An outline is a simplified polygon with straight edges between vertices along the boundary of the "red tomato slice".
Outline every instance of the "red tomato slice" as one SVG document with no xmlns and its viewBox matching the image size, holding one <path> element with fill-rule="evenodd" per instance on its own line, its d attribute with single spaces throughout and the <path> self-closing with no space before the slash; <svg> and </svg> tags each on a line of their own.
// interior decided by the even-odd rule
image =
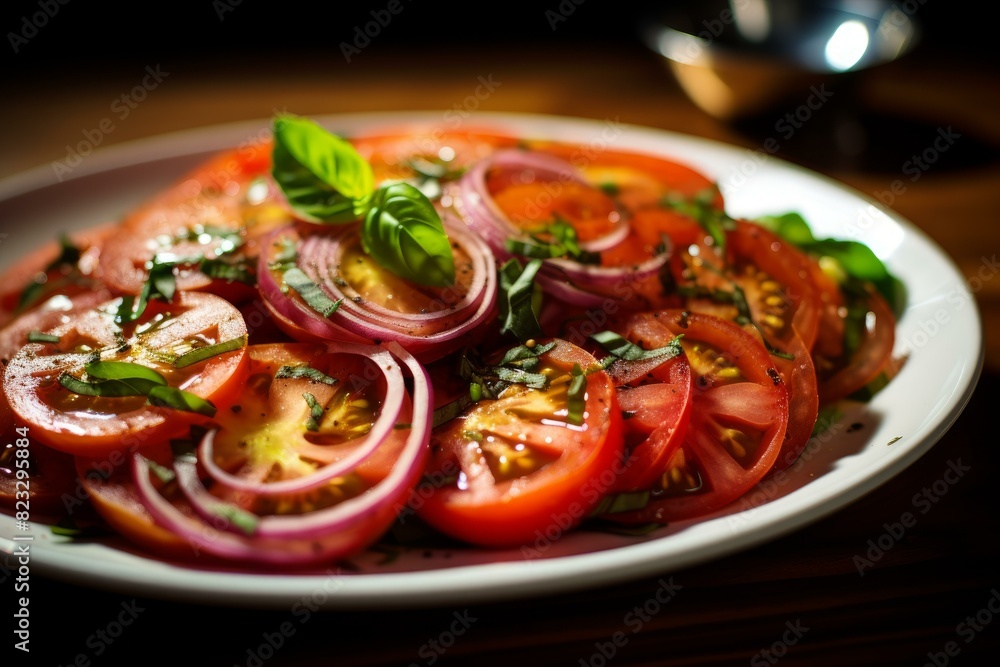
<svg viewBox="0 0 1000 667">
<path fill-rule="evenodd" d="M 619 476 L 613 491 L 626 492 L 651 488 L 667 469 L 667 465 L 682 442 L 689 426 L 693 397 L 693 382 L 691 370 L 684 352 L 667 360 L 663 357 L 629 361 L 619 359 L 608 365 L 608 371 L 617 387 L 619 404 L 624 418 L 624 437 L 627 456 L 625 469 Z M 664 331 L 664 335 L 656 340 L 648 338 L 642 342 L 651 349 L 666 347 L 675 339 Z"/>
<path fill-rule="evenodd" d="M 846 397 L 868 385 L 883 371 L 888 371 L 891 377 L 897 369 L 893 367 L 892 353 L 895 342 L 896 321 L 892 309 L 880 294 L 872 290 L 867 295 L 866 301 L 863 305 L 867 310 L 864 337 L 856 349 L 846 353 L 835 361 L 820 357 L 819 392 L 821 403 L 827 404 Z"/>
<path fill-rule="evenodd" d="M 500 148 L 517 146 L 518 139 L 496 128 L 479 127 L 460 130 L 442 126 L 429 128 L 425 126 L 409 127 L 400 126 L 376 132 L 362 134 L 348 138 L 360 155 L 367 160 L 372 167 L 376 184 L 388 180 L 409 179 L 419 175 L 413 165 L 423 170 L 435 171 L 439 169 L 446 176 L 441 180 L 449 180 L 473 163 Z"/>
<path fill-rule="evenodd" d="M 188 541 L 158 525 L 143 504 L 135 488 L 128 463 L 131 457 L 121 452 L 113 452 L 109 457 L 101 458 L 75 457 L 75 475 L 86 491 L 89 503 L 104 523 L 116 533 L 148 553 L 154 554 L 159 558 L 190 562 L 207 556 Z M 143 448 L 143 456 L 164 467 L 169 466 L 173 456 L 170 446 L 166 441 L 152 444 Z M 172 497 L 179 510 L 192 517 L 194 512 L 183 501 L 176 492 Z"/>
<path fill-rule="evenodd" d="M 96 457 L 117 449 L 135 448 L 183 433 L 191 422 L 205 419 L 194 412 L 151 405 L 144 396 L 107 397 L 78 395 L 61 386 L 59 379 L 65 373 L 82 381 L 85 367 L 99 351 L 101 361 L 117 361 L 138 364 L 159 372 L 170 385 L 224 408 L 239 390 L 245 373 L 246 326 L 237 308 L 222 299 L 208 294 L 179 293 L 171 304 L 153 299 L 137 321 L 118 327 L 113 318 L 122 299 L 116 299 L 75 315 L 70 321 L 46 331 L 60 340 L 56 343 L 29 343 L 15 355 L 6 369 L 3 386 L 16 416 L 31 427 L 33 436 L 49 446 L 73 454 Z M 172 361 L 188 351 L 237 340 L 241 347 L 177 369 Z"/>
<path fill-rule="evenodd" d="M 633 315 L 623 323 L 624 334 L 635 343 L 679 335 L 695 377 L 691 419 L 684 442 L 674 455 L 667 470 L 652 489 L 652 498 L 644 509 L 606 515 L 610 519 L 625 523 L 670 522 L 698 517 L 722 508 L 745 494 L 767 474 L 776 462 L 783 443 L 788 421 L 788 392 L 768 352 L 756 338 L 732 322 L 711 315 L 675 310 Z"/>
<path fill-rule="evenodd" d="M 60 242 L 53 240 L 18 260 L 0 274 L 0 326 L 4 326 L 13 318 L 56 296 L 73 296 L 102 288 L 103 267 L 99 261 L 104 245 L 109 237 L 118 232 L 118 224 L 106 224 L 97 227 L 68 235 L 69 240 L 78 253 L 76 260 L 65 264 L 59 260 L 73 258 L 64 256 Z"/>
<path fill-rule="evenodd" d="M 62 500 L 63 494 L 75 492 L 76 479 L 72 456 L 51 449 L 34 440 L 31 429 L 17 421 L 0 384 L 0 442 L 4 443 L 0 455 L 0 505 L 16 516 L 16 512 L 22 511 L 34 521 L 56 523 L 67 513 Z"/>
<path fill-rule="evenodd" d="M 512 384 L 495 399 L 482 399 L 458 417 L 436 428 L 431 438 L 431 460 L 425 478 L 441 482 L 418 490 L 423 500 L 418 512 L 429 524 L 444 533 L 468 543 L 498 547 L 525 544 L 554 530 L 565 531 L 580 523 L 610 489 L 616 478 L 615 465 L 622 462 L 622 421 L 612 381 L 594 357 L 579 347 L 558 339 L 554 348 L 541 356 L 537 372 L 549 377 L 547 389 L 531 389 L 523 384 Z M 574 363 L 588 371 L 582 424 L 567 423 L 568 388 Z"/>
<path fill-rule="evenodd" d="M 120 230 L 107 244 L 102 262 L 105 270 L 104 281 L 119 293 L 139 295 L 146 281 L 149 262 L 156 256 L 190 259 L 180 264 L 175 272 L 178 289 L 211 291 L 233 300 L 252 297 L 252 288 L 229 279 L 212 277 L 201 270 L 199 258 L 242 263 L 250 268 L 259 251 L 259 239 L 268 232 L 291 221 L 292 217 L 282 196 L 270 178 L 270 143 L 226 151 L 205 162 L 172 186 L 130 212 L 123 221 Z"/>
</svg>

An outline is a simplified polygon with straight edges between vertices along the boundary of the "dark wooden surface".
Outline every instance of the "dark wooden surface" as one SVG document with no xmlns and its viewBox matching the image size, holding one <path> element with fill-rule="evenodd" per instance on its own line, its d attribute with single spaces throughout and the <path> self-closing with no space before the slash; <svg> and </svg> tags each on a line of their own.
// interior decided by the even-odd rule
<svg viewBox="0 0 1000 667">
<path fill-rule="evenodd" d="M 167 664 L 166 657 L 194 665 L 249 665 L 286 621 L 295 620 L 294 633 L 262 664 L 301 665 L 581 665 L 857 665 L 992 664 L 1000 652 L 1000 560 L 996 407 L 1000 379 L 1000 283 L 991 273 L 975 293 L 985 323 L 986 365 L 975 396 L 954 427 L 917 463 L 862 500 L 820 522 L 762 546 L 694 567 L 661 573 L 683 587 L 668 604 L 639 624 L 634 612 L 655 594 L 660 577 L 647 577 L 602 589 L 586 585 L 573 594 L 453 607 L 321 613 L 301 625 L 286 612 L 206 607 L 138 597 L 134 602 L 144 610 L 122 636 L 109 644 L 90 639 L 133 598 L 35 576 L 31 582 L 34 660 L 16 654 L 14 664 L 68 665 L 81 653 L 95 664 Z M 326 48 L 285 56 L 216 51 L 186 57 L 178 50 L 75 63 L 72 52 L 53 58 L 11 59 L 0 112 L 0 178 L 57 160 L 114 111 L 114 101 L 142 81 L 146 65 L 170 74 L 101 140 L 104 147 L 161 133 L 231 121 L 266 118 L 277 108 L 307 115 L 378 110 L 446 110 L 465 107 L 481 76 L 501 83 L 480 105 L 480 109 L 608 118 L 716 139 L 752 149 L 760 147 L 761 135 L 717 122 L 698 111 L 675 86 L 661 62 L 636 44 L 534 41 L 478 50 L 434 49 L 434 42 L 372 44 L 348 64 L 335 45 L 345 37 L 333 30 Z M 995 60 L 980 64 L 970 53 L 940 49 L 919 54 L 865 77 L 858 91 L 877 141 L 864 160 L 844 161 L 811 150 L 807 133 L 778 156 L 809 166 L 874 197 L 903 176 L 904 162 L 930 145 L 938 128 L 954 128 L 963 138 L 892 202 L 892 207 L 931 236 L 971 280 L 992 264 L 1000 247 L 1000 114 L 1000 79 Z M 959 459 L 971 470 L 861 577 L 853 560 L 913 506 L 913 498 Z M 447 641 L 456 613 L 477 619 L 444 651 L 429 642 Z M 252 11 L 246 3 L 212 29 L 238 29 L 238 11 Z M 55 49 L 42 30 L 26 48 Z M 51 20 L 74 22 L 72 3 Z M 3 649 L 9 649 L 11 618 L 5 615 Z M 384 30 L 406 31 L 405 14 Z M 199 21 L 218 21 L 206 2 Z"/>
</svg>

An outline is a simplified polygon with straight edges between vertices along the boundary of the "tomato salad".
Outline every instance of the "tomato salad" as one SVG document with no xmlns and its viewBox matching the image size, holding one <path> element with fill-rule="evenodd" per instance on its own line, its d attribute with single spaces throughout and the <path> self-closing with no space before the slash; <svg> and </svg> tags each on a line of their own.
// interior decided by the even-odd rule
<svg viewBox="0 0 1000 667">
<path fill-rule="evenodd" d="M 6 270 L 0 304 L 0 423 L 9 444 L 30 438 L 31 449 L 8 446 L 0 458 L 0 500 L 10 514 L 30 508 L 63 530 L 110 529 L 149 554 L 246 565 L 297 566 L 347 559 L 385 540 L 400 540 L 403 518 L 427 536 L 483 549 L 529 545 L 559 517 L 559 530 L 645 530 L 722 511 L 763 480 L 793 464 L 828 412 L 845 399 L 866 400 L 892 378 L 895 320 L 903 302 L 901 286 L 867 247 L 857 242 L 816 237 L 796 212 L 751 219 L 732 218 L 713 179 L 677 159 L 625 150 L 606 150 L 583 162 L 575 145 L 490 129 L 403 128 L 342 138 L 312 120 L 288 114 L 275 117 L 273 141 L 220 153 L 116 222 L 58 239 Z"/>
</svg>

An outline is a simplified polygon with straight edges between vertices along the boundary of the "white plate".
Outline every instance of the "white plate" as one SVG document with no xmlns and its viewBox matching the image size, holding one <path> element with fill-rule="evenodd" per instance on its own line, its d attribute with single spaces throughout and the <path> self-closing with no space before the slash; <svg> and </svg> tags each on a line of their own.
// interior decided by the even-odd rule
<svg viewBox="0 0 1000 667">
<path fill-rule="evenodd" d="M 333 570 L 293 575 L 228 573 L 193 569 L 145 557 L 118 540 L 76 544 L 51 534 L 46 526 L 32 525 L 31 571 L 128 594 L 210 603 L 287 609 L 299 603 L 336 609 L 417 606 L 493 600 L 569 591 L 661 574 L 720 557 L 794 531 L 853 502 L 905 469 L 941 438 L 967 404 L 981 370 L 983 351 L 980 319 L 971 293 L 950 259 L 914 225 L 844 185 L 773 157 L 697 138 L 605 121 L 509 114 L 476 117 L 518 133 L 579 142 L 597 152 L 606 146 L 644 150 L 684 161 L 720 181 L 731 215 L 746 216 L 799 211 L 820 236 L 855 238 L 868 244 L 909 288 L 909 306 L 898 324 L 896 353 L 911 355 L 898 377 L 868 405 L 851 405 L 841 425 L 863 424 L 857 431 L 842 427 L 826 438 L 815 439 L 783 482 L 756 489 L 746 501 L 702 520 L 676 524 L 639 538 L 578 531 L 551 542 L 544 537 L 528 551 L 412 550 L 385 564 L 384 554 L 370 553 L 356 559 L 359 571 Z M 59 182 L 51 165 L 0 182 L 0 268 L 61 230 L 83 228 L 115 219 L 142 198 L 167 185 L 211 152 L 269 136 L 268 120 L 173 134 L 92 152 Z M 455 116 L 419 112 L 317 118 L 333 131 L 343 133 L 406 121 L 457 123 Z M 0 551 L 14 553 L 15 521 L 0 515 Z"/>
</svg>

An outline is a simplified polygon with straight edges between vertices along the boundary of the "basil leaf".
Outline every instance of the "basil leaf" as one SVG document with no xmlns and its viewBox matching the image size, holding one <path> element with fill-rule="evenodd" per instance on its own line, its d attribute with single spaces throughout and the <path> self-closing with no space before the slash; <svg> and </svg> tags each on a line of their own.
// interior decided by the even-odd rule
<svg viewBox="0 0 1000 667">
<path fill-rule="evenodd" d="M 212 512 L 217 516 L 228 521 L 236 528 L 248 536 L 252 536 L 256 530 L 259 521 L 259 517 L 234 505 L 220 503 L 213 506 Z"/>
<path fill-rule="evenodd" d="M 97 397 L 126 397 L 147 396 L 155 388 L 164 386 L 156 382 L 142 378 L 135 378 L 104 380 L 93 382 L 84 381 L 67 374 L 63 374 L 58 378 L 59 384 L 74 394 Z"/>
<path fill-rule="evenodd" d="M 775 233 L 796 246 L 812 243 L 816 240 L 809 226 L 801 215 L 797 213 L 787 213 L 779 216 L 764 216 L 755 220 L 757 223 Z"/>
<path fill-rule="evenodd" d="M 455 283 L 455 269 L 451 246 L 439 215 L 433 204 L 419 189 L 407 183 L 400 182 L 381 187 L 373 196 L 370 208 L 362 226 L 362 242 L 364 250 L 384 268 L 405 279 L 425 286 L 444 287 Z"/>
<path fill-rule="evenodd" d="M 188 392 L 170 386 L 155 386 L 146 394 L 150 404 L 161 407 L 166 407 L 183 411 L 192 412 L 213 418 L 217 410 L 211 402 Z"/>
<path fill-rule="evenodd" d="M 519 340 L 523 342 L 542 336 L 542 329 L 537 316 L 540 305 L 541 291 L 534 285 L 534 278 L 542 264 L 542 260 L 538 259 L 531 260 L 522 268 L 519 262 L 512 258 L 500 268 L 499 275 L 502 297 L 500 301 L 501 334 L 511 333 Z"/>
<path fill-rule="evenodd" d="M 274 142 L 272 175 L 283 191 L 289 203 L 300 216 L 313 223 L 345 223 L 357 220 L 366 214 L 374 187 L 374 177 L 370 165 L 361 157 L 350 143 L 331 133 L 314 121 L 285 113 L 275 118 L 273 122 Z"/>
<path fill-rule="evenodd" d="M 86 364 L 84 369 L 88 376 L 102 380 L 117 380 L 140 379 L 159 385 L 166 385 L 167 381 L 157 372 L 143 365 L 129 362 L 99 361 Z"/>
<path fill-rule="evenodd" d="M 723 210 L 716 207 L 714 203 L 719 190 L 716 186 L 701 191 L 692 197 L 683 197 L 672 194 L 665 196 L 661 201 L 661 206 L 692 218 L 712 237 L 715 247 L 719 249 L 720 253 L 724 252 L 726 241 L 726 232 L 735 228 L 734 220 Z"/>
<path fill-rule="evenodd" d="M 283 277 L 285 283 L 301 296 L 310 308 L 327 318 L 336 312 L 342 300 L 333 301 L 317 284 L 313 282 L 298 267 L 293 267 L 286 270 Z"/>
</svg>

